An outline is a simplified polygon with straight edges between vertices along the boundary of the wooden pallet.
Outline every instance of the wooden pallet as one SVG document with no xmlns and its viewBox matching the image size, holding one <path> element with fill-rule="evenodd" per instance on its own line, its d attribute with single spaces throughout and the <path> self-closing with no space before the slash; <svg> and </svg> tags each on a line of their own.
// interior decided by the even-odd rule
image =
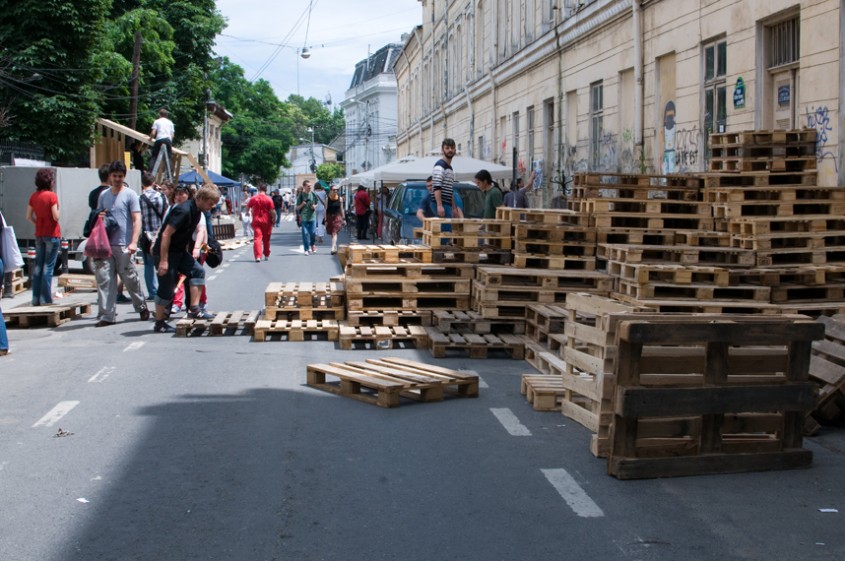
<svg viewBox="0 0 845 561">
<path fill-rule="evenodd" d="M 334 320 L 339 321 L 344 319 L 347 313 L 345 307 L 314 306 L 302 307 L 296 306 L 295 303 L 290 305 L 279 307 L 273 306 L 265 308 L 264 313 L 264 319 L 272 321 L 281 320 Z"/>
<path fill-rule="evenodd" d="M 625 295 L 627 301 L 635 300 L 645 302 L 651 300 L 669 300 L 673 299 L 688 300 L 703 300 L 707 301 L 722 299 L 743 301 L 748 300 L 769 303 L 776 289 L 771 287 L 755 285 L 741 285 L 721 286 L 695 283 L 685 284 L 654 282 L 642 284 L 621 279 L 617 283 L 617 293 Z M 841 288 L 837 293 L 841 298 L 842 294 Z"/>
<path fill-rule="evenodd" d="M 758 145 L 768 145 L 778 144 L 782 145 L 801 144 L 809 142 L 816 143 L 817 133 L 814 129 L 791 129 L 789 130 L 780 130 L 762 131 L 752 130 L 718 133 L 711 133 L 709 138 L 712 146 L 717 147 L 729 145 L 751 146 Z"/>
<path fill-rule="evenodd" d="M 524 254 L 558 256 L 581 257 L 594 256 L 596 252 L 596 245 L 592 242 L 572 242 L 564 241 L 560 242 L 540 240 L 517 240 L 514 244 L 514 252 Z"/>
<path fill-rule="evenodd" d="M 840 201 L 845 200 L 845 191 L 838 187 L 812 186 L 769 186 L 765 187 L 740 187 L 708 188 L 704 189 L 703 194 L 706 204 L 723 204 L 761 202 L 782 202 L 787 203 L 802 200 L 816 200 Z"/>
<path fill-rule="evenodd" d="M 561 411 L 561 402 L 565 392 L 562 377 L 554 375 L 537 375 L 523 374 L 521 380 L 520 393 L 525 396 L 528 401 L 536 411 Z"/>
<path fill-rule="evenodd" d="M 713 216 L 718 219 L 736 219 L 746 217 L 779 217 L 826 214 L 833 216 L 840 216 L 845 210 L 845 202 L 841 201 L 817 200 L 802 200 L 788 202 L 766 201 L 758 201 L 712 204 Z"/>
<path fill-rule="evenodd" d="M 660 198 L 674 200 L 698 200 L 700 189 L 702 185 L 701 179 L 695 175 L 686 174 L 666 175 L 629 174 L 594 172 L 574 174 L 573 198 L 578 199 L 598 197 L 639 199 L 646 200 Z"/>
<path fill-rule="evenodd" d="M 317 364 L 307 365 L 307 384 L 326 391 L 382 407 L 399 407 L 402 397 L 421 402 L 442 401 L 445 394 L 461 397 L 477 397 L 479 393 L 479 382 L 477 373 L 470 371 L 458 371 L 398 358 L 387 358 L 379 360 L 370 359 L 365 362 L 356 362 Z M 332 380 L 337 379 L 337 383 L 327 381 L 327 376 Z"/>
<path fill-rule="evenodd" d="M 774 157 L 711 157 L 709 169 L 714 172 L 753 172 L 760 171 L 783 172 L 802 172 L 816 169 L 817 159 L 814 154 L 810 156 Z"/>
<path fill-rule="evenodd" d="M 424 218 L 421 231 L 434 234 L 443 233 L 447 233 L 457 235 L 477 234 L 486 236 L 491 235 L 497 237 L 506 236 L 510 236 L 511 223 L 507 220 L 481 219 L 453 219 L 431 218 Z"/>
<path fill-rule="evenodd" d="M 97 283 L 95 275 L 83 274 L 72 274 L 63 274 L 57 277 L 57 282 L 58 286 L 63 288 L 66 293 L 82 290 L 97 290 Z"/>
<path fill-rule="evenodd" d="M 220 240 L 220 245 L 223 250 L 235 250 L 243 247 L 253 245 L 253 239 L 243 238 L 231 238 L 233 239 Z"/>
<path fill-rule="evenodd" d="M 544 269 L 519 269 L 511 267 L 479 266 L 476 270 L 476 281 L 486 288 L 535 288 L 565 291 L 606 291 L 612 289 L 612 279 L 608 274 L 592 270 L 588 271 L 568 271 Z"/>
<path fill-rule="evenodd" d="M 265 306 L 286 306 L 295 305 L 301 307 L 342 306 L 344 302 L 345 288 L 344 283 L 332 281 L 328 282 L 271 282 L 265 290 Z"/>
<path fill-rule="evenodd" d="M 55 327 L 90 313 L 91 303 L 63 303 L 44 306 L 21 306 L 3 311 L 3 316 L 8 328 L 28 328 L 42 326 Z"/>
<path fill-rule="evenodd" d="M 396 263 L 354 263 L 346 266 L 346 282 L 353 281 L 385 279 L 394 280 L 398 279 L 455 280 L 472 277 L 474 273 L 474 266 L 469 263 L 420 263 L 405 261 Z"/>
<path fill-rule="evenodd" d="M 437 310 L 433 312 L 432 327 L 443 333 L 457 333 L 466 334 L 470 333 L 481 334 L 499 334 L 504 333 L 520 335 L 525 333 L 525 320 L 490 320 L 473 311 Z"/>
<path fill-rule="evenodd" d="M 641 285 L 648 285 L 652 283 L 670 283 L 675 285 L 706 284 L 715 286 L 726 287 L 731 284 L 729 270 L 721 267 L 706 267 L 690 265 L 650 263 L 631 264 L 610 260 L 607 265 L 609 274 L 622 280 Z"/>
<path fill-rule="evenodd" d="M 792 319 L 785 321 L 714 321 L 707 323 L 691 323 L 685 317 L 656 322 L 636 320 L 621 323 L 617 332 L 619 345 L 615 372 L 616 384 L 608 472 L 617 478 L 627 479 L 727 473 L 809 467 L 813 453 L 801 447 L 805 413 L 815 405 L 817 388 L 808 378 L 811 342 L 823 336 L 824 326 L 810 320 Z M 696 347 L 705 361 L 694 377 L 676 353 L 665 361 L 644 358 L 643 349 L 650 346 L 673 347 Z M 737 348 L 760 349 L 759 358 L 764 360 L 770 347 L 785 349 L 788 354 L 786 362 L 773 369 L 764 367 L 748 368 L 752 362 L 744 361 L 741 369 L 732 364 L 731 355 Z"/>
<path fill-rule="evenodd" d="M 206 335 L 213 336 L 236 335 L 252 335 L 260 314 L 259 311 L 237 311 L 233 312 L 218 312 L 212 320 L 192 319 L 184 318 L 177 322 L 175 336 L 180 337 L 185 337 Z"/>
<path fill-rule="evenodd" d="M 783 235 L 790 234 L 834 232 L 845 232 L 845 218 L 827 215 L 800 215 L 779 217 L 770 216 L 762 217 L 748 217 L 734 218 L 728 222 L 729 233 L 733 236 L 744 237 L 759 237 L 779 234 Z"/>
<path fill-rule="evenodd" d="M 470 299 L 469 292 L 465 295 L 427 294 L 413 293 L 407 296 L 399 295 L 348 295 L 347 307 L 350 311 L 381 310 L 406 310 L 410 311 L 417 310 L 454 309 L 466 310 L 470 309 Z"/>
<path fill-rule="evenodd" d="M 496 208 L 496 220 L 506 220 L 514 224 L 525 223 L 552 225 L 589 226 L 589 218 L 581 213 L 575 211 L 562 209 L 524 209 L 501 207 Z"/>
<path fill-rule="evenodd" d="M 443 294 L 460 295 L 470 295 L 470 279 L 446 279 L 440 278 L 436 279 L 414 278 L 410 279 L 403 277 L 390 278 L 386 277 L 360 279 L 348 276 L 346 283 L 348 298 L 353 299 L 368 296 L 404 296 L 412 298 L 417 295 L 434 296 Z"/>
<path fill-rule="evenodd" d="M 527 223 L 517 223 L 513 225 L 513 235 L 515 242 L 523 241 L 568 242 L 591 243 L 595 243 L 597 234 L 595 229 L 587 227 L 567 226 Z"/>
<path fill-rule="evenodd" d="M 420 310 L 413 311 L 407 310 L 366 310 L 364 311 L 349 311 L 345 325 L 352 327 L 369 326 L 369 327 L 380 326 L 405 326 L 414 325 L 429 326 L 432 322 L 432 311 Z"/>
<path fill-rule="evenodd" d="M 270 336 L 277 336 L 280 340 L 295 341 L 316 340 L 321 339 L 331 341 L 337 340 L 339 331 L 338 323 L 334 320 L 259 320 L 254 326 L 254 341 L 259 342 L 267 341 Z"/>
<path fill-rule="evenodd" d="M 468 264 L 491 265 L 506 265 L 512 263 L 513 257 L 511 250 L 498 250 L 487 248 L 479 248 L 478 250 L 447 248 L 436 248 L 432 250 L 432 262 L 440 264 Z"/>
<path fill-rule="evenodd" d="M 338 339 L 340 348 L 344 350 L 363 349 L 383 350 L 401 347 L 412 347 L 420 349 L 428 347 L 428 335 L 425 327 L 419 325 L 371 326 L 351 326 L 341 325 Z"/>
<path fill-rule="evenodd" d="M 595 257 L 572 257 L 514 253 L 513 266 L 517 268 L 550 269 L 565 270 L 592 271 L 596 269 Z"/>
<path fill-rule="evenodd" d="M 431 263 L 431 247 L 416 245 L 367 245 L 351 244 L 347 246 L 341 246 L 341 250 L 345 252 L 346 258 L 346 264 L 371 262 L 380 263 L 399 263 L 404 261 Z"/>
<path fill-rule="evenodd" d="M 825 326 L 825 338 L 820 341 L 815 341 L 812 346 L 812 353 L 809 370 L 810 379 L 819 385 L 819 396 L 817 404 L 811 413 L 815 420 L 824 423 L 835 422 L 845 417 L 845 316 L 837 315 L 833 317 L 820 316 L 817 321 Z"/>
<path fill-rule="evenodd" d="M 776 287 L 784 285 L 810 285 L 817 286 L 829 284 L 839 284 L 845 282 L 845 265 L 834 265 L 809 265 L 794 267 L 758 268 L 747 270 L 734 270 L 730 272 L 730 284 L 757 284 L 765 286 Z"/>
<path fill-rule="evenodd" d="M 756 186 L 780 186 L 787 185 L 791 186 L 798 185 L 811 186 L 817 184 L 817 171 L 790 172 L 786 173 L 762 171 L 762 172 L 728 173 L 708 173 L 700 174 L 705 183 L 705 188 Z"/>
<path fill-rule="evenodd" d="M 568 315 L 566 309 L 560 305 L 536 304 L 530 304 L 525 308 L 526 335 L 529 339 L 542 344 L 547 343 L 550 334 L 555 333 L 562 332 L 564 327 L 565 321 Z"/>
<path fill-rule="evenodd" d="M 524 359 L 525 345 L 524 336 L 504 334 L 497 335 L 493 334 L 470 334 L 442 333 L 433 328 L 426 328 L 431 345 L 432 355 L 436 358 L 446 358 L 447 352 L 455 350 L 467 354 L 469 358 L 482 359 L 488 358 L 491 351 L 502 351 L 508 354 L 512 359 L 519 360 Z"/>
<path fill-rule="evenodd" d="M 660 246 L 609 244 L 603 244 L 606 249 L 608 260 L 624 263 L 677 263 L 683 265 L 740 267 L 751 267 L 755 265 L 755 252 L 748 250 L 726 247 Z"/>
</svg>

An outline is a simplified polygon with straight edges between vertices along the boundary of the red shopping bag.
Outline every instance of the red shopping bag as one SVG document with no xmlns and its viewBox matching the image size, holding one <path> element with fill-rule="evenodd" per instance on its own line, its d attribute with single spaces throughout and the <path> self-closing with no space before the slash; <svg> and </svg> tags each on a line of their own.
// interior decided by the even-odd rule
<svg viewBox="0 0 845 561">
<path fill-rule="evenodd" d="M 98 217 L 93 227 L 90 235 L 86 243 L 84 254 L 89 257 L 95 259 L 107 259 L 112 255 L 110 242 L 102 217 Z"/>
</svg>

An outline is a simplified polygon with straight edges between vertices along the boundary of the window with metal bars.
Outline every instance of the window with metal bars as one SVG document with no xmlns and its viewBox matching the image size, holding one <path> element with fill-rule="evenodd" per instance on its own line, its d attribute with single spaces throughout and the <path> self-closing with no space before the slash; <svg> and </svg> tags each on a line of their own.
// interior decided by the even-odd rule
<svg viewBox="0 0 845 561">
<path fill-rule="evenodd" d="M 591 157 L 591 164 L 594 169 L 598 167 L 601 156 L 601 140 L 603 129 L 603 82 L 597 82 L 590 85 L 590 135 Z"/>
<path fill-rule="evenodd" d="M 772 69 L 798 62 L 800 58 L 800 18 L 797 16 L 790 19 L 779 22 L 768 27 L 769 37 L 769 62 L 768 69 Z"/>
</svg>

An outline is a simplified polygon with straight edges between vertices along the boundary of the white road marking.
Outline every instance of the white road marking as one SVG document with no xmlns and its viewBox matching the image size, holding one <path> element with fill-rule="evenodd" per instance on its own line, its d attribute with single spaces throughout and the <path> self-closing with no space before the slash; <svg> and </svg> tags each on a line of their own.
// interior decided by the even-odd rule
<svg viewBox="0 0 845 561">
<path fill-rule="evenodd" d="M 547 479 L 558 492 L 572 510 L 580 517 L 603 517 L 604 514 L 600 507 L 595 503 L 565 469 L 560 468 L 556 469 L 542 469 L 541 471 Z"/>
<path fill-rule="evenodd" d="M 210 281 L 215 280 L 217 279 L 217 275 L 214 275 L 209 277 L 205 280 Z"/>
<path fill-rule="evenodd" d="M 231 265 L 230 263 L 226 263 L 221 266 L 221 269 L 225 269 L 227 268 Z"/>
<path fill-rule="evenodd" d="M 137 350 L 141 348 L 145 345 L 145 341 L 138 341 L 130 344 L 122 351 L 124 352 L 133 351 Z"/>
<path fill-rule="evenodd" d="M 116 367 L 104 367 L 89 379 L 88 378 L 88 383 L 101 383 L 105 381 L 114 371 Z"/>
<path fill-rule="evenodd" d="M 478 377 L 479 385 L 479 389 L 484 389 L 489 388 L 489 385 L 485 382 L 481 376 Z"/>
<path fill-rule="evenodd" d="M 62 401 L 32 426 L 32 428 L 35 428 L 43 426 L 47 427 L 51 427 L 80 403 L 79 401 Z"/>
<path fill-rule="evenodd" d="M 490 410 L 503 426 L 511 436 L 531 436 L 530 430 L 521 423 L 512 411 L 508 408 L 491 408 Z"/>
<path fill-rule="evenodd" d="M 77 501 L 81 503 L 89 503 L 90 501 L 85 498 L 78 498 Z"/>
</svg>

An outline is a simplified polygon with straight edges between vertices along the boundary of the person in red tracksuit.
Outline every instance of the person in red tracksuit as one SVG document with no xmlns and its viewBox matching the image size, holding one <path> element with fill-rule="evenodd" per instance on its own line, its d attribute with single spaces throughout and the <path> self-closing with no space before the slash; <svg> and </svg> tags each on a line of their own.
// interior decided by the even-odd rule
<svg viewBox="0 0 845 561">
<path fill-rule="evenodd" d="M 270 255 L 270 239 L 275 219 L 275 209 L 273 201 L 267 194 L 267 185 L 263 183 L 259 185 L 259 193 L 251 198 L 247 203 L 252 222 L 252 226 L 254 233 L 254 256 L 256 262 L 260 262 L 263 250 L 264 261 L 268 260 Z"/>
</svg>

